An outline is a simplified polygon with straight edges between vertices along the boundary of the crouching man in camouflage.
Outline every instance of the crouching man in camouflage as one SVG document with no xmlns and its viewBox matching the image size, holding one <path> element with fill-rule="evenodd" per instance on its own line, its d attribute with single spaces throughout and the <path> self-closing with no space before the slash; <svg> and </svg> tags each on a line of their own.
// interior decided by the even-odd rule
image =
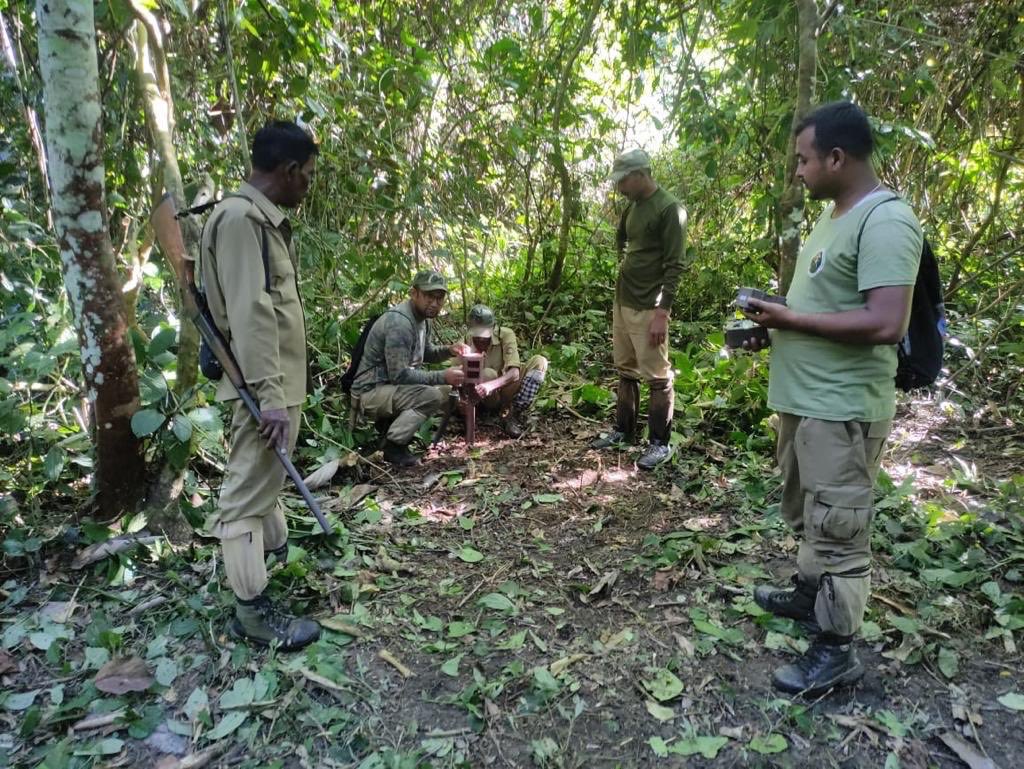
<svg viewBox="0 0 1024 769">
<path fill-rule="evenodd" d="M 366 340 L 365 348 L 352 388 L 352 394 L 357 408 L 368 418 L 379 422 L 390 420 L 384 450 L 384 458 L 393 465 L 403 467 L 417 464 L 420 460 L 407 449 L 409 444 L 424 421 L 442 409 L 451 387 L 463 384 L 464 374 L 461 367 L 452 367 L 439 371 L 424 371 L 421 364 L 439 362 L 461 354 L 462 345 L 438 346 L 430 344 L 430 319 L 436 318 L 446 299 L 447 281 L 441 274 L 432 270 L 422 270 L 415 276 L 408 300 L 389 309 L 375 321 Z"/>
<path fill-rule="evenodd" d="M 540 355 L 531 356 L 524 367 L 520 360 L 516 335 L 510 327 L 496 325 L 494 311 L 479 303 L 470 310 L 468 340 L 474 350 L 485 355 L 482 382 L 476 388 L 484 409 L 502 415 L 501 427 L 509 437 L 516 438 L 522 436 L 524 415 L 536 397 L 545 378 L 549 360 Z"/>
</svg>

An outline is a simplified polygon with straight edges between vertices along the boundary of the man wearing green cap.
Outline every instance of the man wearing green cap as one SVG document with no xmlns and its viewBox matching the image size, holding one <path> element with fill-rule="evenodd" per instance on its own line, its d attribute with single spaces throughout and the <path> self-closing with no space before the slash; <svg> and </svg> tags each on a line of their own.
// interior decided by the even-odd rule
<svg viewBox="0 0 1024 769">
<path fill-rule="evenodd" d="M 545 378 L 548 362 L 544 356 L 534 354 L 523 367 L 520 360 L 516 335 L 510 327 L 496 325 L 494 311 L 485 305 L 477 304 L 470 310 L 468 339 L 473 349 L 486 356 L 480 384 L 476 386 L 477 394 L 481 397 L 484 408 L 502 415 L 502 429 L 512 438 L 519 438 L 524 431 L 523 422 L 524 415 L 534 400 Z"/>
<path fill-rule="evenodd" d="M 430 319 L 436 318 L 446 298 L 448 281 L 435 270 L 422 270 L 414 277 L 409 299 L 387 310 L 373 325 L 367 337 L 364 351 L 351 391 L 357 409 L 374 421 L 392 420 L 387 431 L 384 452 L 385 460 L 397 466 L 415 465 L 420 460 L 409 452 L 408 445 L 424 421 L 442 409 L 449 386 L 460 386 L 465 378 L 461 367 L 452 367 L 439 371 L 423 371 L 422 364 L 442 361 L 461 354 L 462 345 L 438 346 L 430 344 Z"/>
<path fill-rule="evenodd" d="M 613 306 L 613 361 L 619 373 L 615 428 L 590 444 L 592 448 L 602 449 L 636 441 L 641 379 L 650 385 L 650 401 L 648 413 L 649 446 L 636 465 L 642 469 L 652 469 L 668 459 L 674 396 L 671 368 L 668 357 L 668 322 L 678 283 L 684 266 L 686 211 L 673 196 L 658 186 L 651 176 L 649 156 L 639 148 L 622 154 L 615 160 L 610 179 L 629 202 L 621 218 L 617 233 L 617 248 L 622 257 Z"/>
</svg>

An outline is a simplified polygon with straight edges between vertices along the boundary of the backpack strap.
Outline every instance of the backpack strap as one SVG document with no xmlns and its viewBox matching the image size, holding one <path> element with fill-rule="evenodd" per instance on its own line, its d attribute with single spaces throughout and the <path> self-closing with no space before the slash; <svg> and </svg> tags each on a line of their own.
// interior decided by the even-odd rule
<svg viewBox="0 0 1024 769">
<path fill-rule="evenodd" d="M 868 219 L 875 210 L 885 204 L 902 199 L 897 195 L 893 195 L 875 204 L 866 214 L 859 228 L 856 242 L 858 255 L 859 257 L 860 245 L 862 236 L 867 224 Z"/>
</svg>

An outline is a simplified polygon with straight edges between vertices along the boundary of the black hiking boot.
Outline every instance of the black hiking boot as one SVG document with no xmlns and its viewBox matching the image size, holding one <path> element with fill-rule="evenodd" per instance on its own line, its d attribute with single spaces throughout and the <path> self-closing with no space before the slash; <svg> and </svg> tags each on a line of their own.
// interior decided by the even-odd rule
<svg viewBox="0 0 1024 769">
<path fill-rule="evenodd" d="M 388 440 L 385 444 L 383 451 L 384 459 L 395 467 L 410 467 L 420 464 L 419 458 L 410 452 L 407 445 L 401 445 Z"/>
<path fill-rule="evenodd" d="M 286 562 L 289 549 L 289 545 L 286 539 L 286 542 L 277 548 L 264 551 L 265 560 L 269 560 L 272 555 L 275 558 L 277 563 L 284 563 Z"/>
<path fill-rule="evenodd" d="M 281 651 L 294 651 L 302 648 L 318 639 L 320 632 L 320 625 L 312 620 L 294 616 L 276 606 L 263 594 L 250 601 L 238 600 L 234 617 L 229 624 L 229 632 L 235 637 L 265 648 L 276 641 Z"/>
<path fill-rule="evenodd" d="M 783 666 L 774 672 L 772 681 L 775 688 L 787 693 L 816 697 L 836 687 L 853 685 L 864 676 L 864 668 L 854 648 L 851 636 L 843 637 L 821 634 L 795 663 Z"/>
<path fill-rule="evenodd" d="M 672 449 L 665 443 L 658 441 L 652 440 L 644 454 L 637 461 L 637 468 L 644 470 L 652 470 L 661 464 L 669 460 L 672 455 Z"/>
<path fill-rule="evenodd" d="M 799 574 L 792 576 L 793 588 L 788 589 L 765 585 L 756 586 L 754 592 L 755 603 L 763 609 L 777 616 L 793 619 L 800 623 L 808 633 L 816 634 L 822 631 L 816 619 L 814 608 L 817 594 L 817 587 L 800 579 Z"/>
<path fill-rule="evenodd" d="M 522 420 L 522 415 L 517 409 L 512 408 L 502 422 L 502 429 L 508 437 L 515 439 L 521 437 L 525 430 Z"/>
</svg>

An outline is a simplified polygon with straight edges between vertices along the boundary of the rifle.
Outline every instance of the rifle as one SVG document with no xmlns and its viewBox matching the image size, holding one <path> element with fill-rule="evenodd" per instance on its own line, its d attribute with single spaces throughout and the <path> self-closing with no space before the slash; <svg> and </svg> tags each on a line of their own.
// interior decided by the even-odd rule
<svg viewBox="0 0 1024 769">
<path fill-rule="evenodd" d="M 254 420 L 259 424 L 261 417 L 259 406 L 248 388 L 243 375 L 229 345 L 215 323 L 204 296 L 195 285 L 193 263 L 186 258 L 186 251 L 173 198 L 167 193 L 151 214 L 151 220 L 158 243 L 170 262 L 175 265 L 185 313 L 196 326 L 200 334 L 217 360 Z M 333 534 L 333 529 L 287 454 L 286 449 L 275 446 L 273 451 L 326 535 Z"/>
</svg>

